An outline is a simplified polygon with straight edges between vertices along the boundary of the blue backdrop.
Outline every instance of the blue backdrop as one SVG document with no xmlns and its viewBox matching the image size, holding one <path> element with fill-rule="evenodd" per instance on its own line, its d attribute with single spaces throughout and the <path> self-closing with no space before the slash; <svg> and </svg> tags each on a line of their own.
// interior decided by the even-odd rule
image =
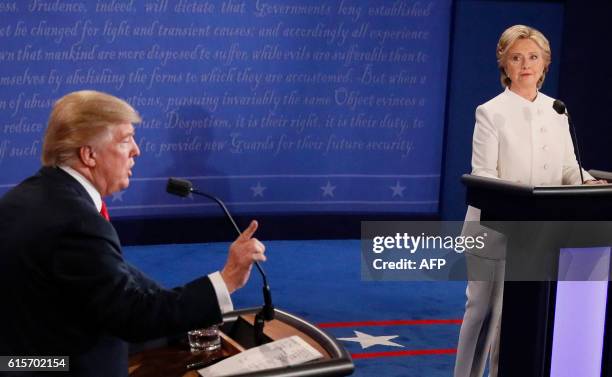
<svg viewBox="0 0 612 377">
<path fill-rule="evenodd" d="M 144 121 L 137 131 L 137 141 L 142 151 L 130 189 L 107 200 L 114 216 L 199 213 L 216 210 L 196 200 L 173 198 L 163 192 L 167 176 L 187 177 L 204 190 L 217 194 L 239 213 L 358 212 L 438 213 L 451 6 L 451 0 L 370 2 L 364 1 L 219 1 L 203 2 L 162 0 L 141 2 L 131 0 L 87 1 L 53 1 L 10 2 L 14 6 L 4 8 L 0 40 L 0 194 L 38 168 L 42 136 L 52 102 L 70 91 L 91 88 L 122 96 L 142 113 Z"/>
</svg>

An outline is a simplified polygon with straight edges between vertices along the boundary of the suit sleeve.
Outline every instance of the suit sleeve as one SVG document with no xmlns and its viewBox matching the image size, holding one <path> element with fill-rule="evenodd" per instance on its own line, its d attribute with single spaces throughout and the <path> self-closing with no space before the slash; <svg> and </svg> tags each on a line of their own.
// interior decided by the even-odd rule
<svg viewBox="0 0 612 377">
<path fill-rule="evenodd" d="M 81 313 L 81 317 L 86 318 L 89 326 L 130 341 L 141 341 L 222 322 L 222 317 L 214 289 L 208 277 L 202 277 L 176 289 L 166 289 L 153 281 L 123 259 L 113 226 L 102 219 L 88 218 L 75 225 L 58 239 L 54 248 L 53 275 L 57 283 L 65 294 L 66 304 Z"/>
<path fill-rule="evenodd" d="M 476 110 L 476 121 L 473 138 L 472 161 L 472 174 L 492 178 L 499 178 L 498 165 L 499 142 L 497 129 L 490 118 L 490 114 L 480 105 Z"/>
</svg>

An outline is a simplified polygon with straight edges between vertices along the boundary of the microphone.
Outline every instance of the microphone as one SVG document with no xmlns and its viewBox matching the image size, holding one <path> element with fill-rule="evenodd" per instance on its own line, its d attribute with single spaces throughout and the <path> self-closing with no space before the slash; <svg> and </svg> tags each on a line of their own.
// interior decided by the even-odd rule
<svg viewBox="0 0 612 377">
<path fill-rule="evenodd" d="M 556 99 L 553 103 L 553 108 L 557 113 L 561 115 L 566 114 L 566 106 L 563 101 Z"/>
<path fill-rule="evenodd" d="M 578 143 L 576 131 L 568 111 L 567 110 L 566 106 L 563 101 L 556 99 L 553 103 L 553 108 L 558 114 L 567 116 L 568 122 L 573 136 L 577 162 L 578 162 L 579 173 L 580 173 L 581 184 L 584 184 L 584 181 L 582 165 Z"/>
<path fill-rule="evenodd" d="M 182 197 L 187 197 L 191 193 L 206 197 L 217 203 L 223 211 L 226 217 L 231 223 L 239 236 L 243 233 L 240 230 L 224 203 L 218 198 L 212 195 L 193 188 L 192 182 L 188 180 L 176 178 L 169 178 L 167 183 L 166 190 L 168 193 Z M 262 278 L 263 282 L 263 289 L 264 305 L 259 313 L 255 316 L 255 341 L 259 344 L 263 344 L 263 331 L 264 321 L 269 321 L 275 318 L 274 307 L 272 303 L 271 292 L 265 272 L 258 261 L 253 261 Z"/>
<path fill-rule="evenodd" d="M 168 193 L 182 197 L 188 197 L 192 191 L 193 187 L 191 182 L 187 180 L 173 178 L 169 178 L 166 189 Z"/>
</svg>

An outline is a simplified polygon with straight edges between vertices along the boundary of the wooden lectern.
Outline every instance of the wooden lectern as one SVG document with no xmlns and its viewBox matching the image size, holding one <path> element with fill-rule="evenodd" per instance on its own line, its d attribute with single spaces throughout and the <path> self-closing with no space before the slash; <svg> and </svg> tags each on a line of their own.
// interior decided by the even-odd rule
<svg viewBox="0 0 612 377">
<path fill-rule="evenodd" d="M 194 353 L 189 350 L 186 334 L 171 338 L 166 338 L 136 346 L 137 352 L 133 352 L 133 347 L 129 359 L 129 376 L 134 377 L 180 377 L 195 377 L 199 376 L 196 370 L 186 370 L 187 365 L 201 361 L 234 355 L 254 346 L 253 323 L 255 315 L 261 308 L 252 308 L 237 311 L 224 315 L 224 324 L 220 327 L 222 344 L 221 350 L 212 354 L 202 351 L 198 353 Z M 275 377 L 314 376 L 344 376 L 352 374 L 354 367 L 351 357 L 340 343 L 320 329 L 303 319 L 275 308 L 275 319 L 265 324 L 264 335 L 271 341 L 297 335 L 320 352 L 324 358 L 292 367 L 272 369 L 238 375 L 242 377 L 270 376 Z"/>
<path fill-rule="evenodd" d="M 463 175 L 462 182 L 467 186 L 467 204 L 481 209 L 481 224 L 505 234 L 507 238 L 506 255 L 506 282 L 504 290 L 500 345 L 499 377 L 547 377 L 551 375 L 551 360 L 553 352 L 553 330 L 555 322 L 555 301 L 557 293 L 557 273 L 560 248 L 604 246 L 612 246 L 612 231 L 608 220 L 612 220 L 612 185 L 554 186 L 533 187 L 501 180 L 467 175 Z M 601 376 L 612 376 L 612 320 L 611 309 L 608 304 L 602 355 Z M 582 232 L 581 224 L 592 224 L 596 222 L 603 230 Z M 534 266 L 543 267 L 531 278 L 525 271 L 524 266 Z M 589 237 L 564 237 L 568 234 L 578 235 L 589 232 Z M 576 318 L 575 326 L 581 326 L 581 321 L 589 319 Z M 609 283 L 605 282 L 609 298 L 612 294 Z M 610 175 L 593 173 L 604 179 Z M 538 240 L 531 244 L 524 240 Z M 515 242 L 519 238 L 523 242 Z"/>
</svg>

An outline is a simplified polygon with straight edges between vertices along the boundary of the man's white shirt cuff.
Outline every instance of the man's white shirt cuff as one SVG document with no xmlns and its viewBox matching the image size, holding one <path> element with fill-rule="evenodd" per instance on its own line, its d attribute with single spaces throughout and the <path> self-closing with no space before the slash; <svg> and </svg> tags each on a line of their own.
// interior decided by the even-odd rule
<svg viewBox="0 0 612 377">
<path fill-rule="evenodd" d="M 219 271 L 207 275 L 209 278 L 213 286 L 218 302 L 222 314 L 230 312 L 234 310 L 232 301 L 229 292 L 225 283 Z"/>
</svg>

